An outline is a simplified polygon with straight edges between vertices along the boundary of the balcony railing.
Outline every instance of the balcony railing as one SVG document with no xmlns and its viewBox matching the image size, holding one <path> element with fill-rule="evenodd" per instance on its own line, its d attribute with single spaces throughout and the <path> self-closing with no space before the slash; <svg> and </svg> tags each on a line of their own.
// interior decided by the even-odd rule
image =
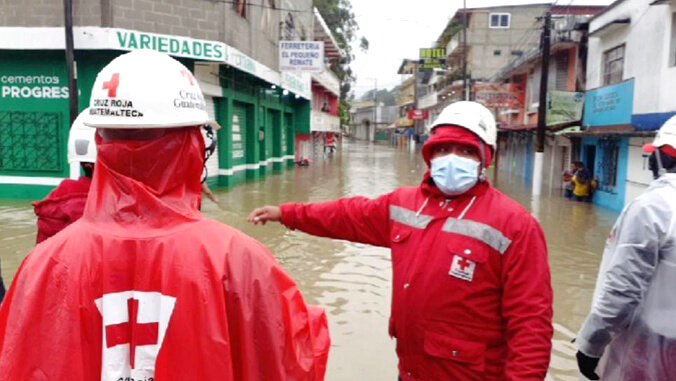
<svg viewBox="0 0 676 381">
<path fill-rule="evenodd" d="M 340 96 L 340 82 L 336 75 L 331 71 L 329 69 L 325 69 L 322 73 L 312 73 L 312 79 L 320 84 L 325 88 L 337 96 Z"/>
<path fill-rule="evenodd" d="M 311 131 L 326 132 L 340 132 L 340 120 L 338 116 L 331 115 L 327 113 L 321 111 L 311 110 Z"/>
</svg>

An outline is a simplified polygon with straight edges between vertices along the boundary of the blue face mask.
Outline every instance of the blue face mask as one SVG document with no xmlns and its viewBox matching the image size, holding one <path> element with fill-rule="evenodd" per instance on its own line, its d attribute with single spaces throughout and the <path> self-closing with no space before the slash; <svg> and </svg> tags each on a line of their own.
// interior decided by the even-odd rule
<svg viewBox="0 0 676 381">
<path fill-rule="evenodd" d="M 464 193 L 473 187 L 478 181 L 478 174 L 479 162 L 453 154 L 442 156 L 431 161 L 431 176 L 436 185 L 445 195 L 452 196 L 456 196 Z"/>
</svg>

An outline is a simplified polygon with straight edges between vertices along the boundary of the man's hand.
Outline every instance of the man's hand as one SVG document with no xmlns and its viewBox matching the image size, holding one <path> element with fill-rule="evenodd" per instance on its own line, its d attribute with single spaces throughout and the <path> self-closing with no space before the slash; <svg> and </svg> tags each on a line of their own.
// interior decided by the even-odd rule
<svg viewBox="0 0 676 381">
<path fill-rule="evenodd" d="M 213 193 L 206 183 L 207 182 L 203 183 L 202 184 L 202 191 L 210 200 L 216 204 L 220 205 L 220 201 L 219 200 Z"/>
<path fill-rule="evenodd" d="M 265 225 L 268 221 L 279 222 L 282 216 L 281 210 L 279 207 L 271 206 L 266 206 L 259 208 L 255 209 L 248 217 L 247 221 L 255 225 L 260 224 L 258 223 Z"/>
<path fill-rule="evenodd" d="M 579 370 L 587 379 L 592 380 L 600 380 L 600 378 L 595 372 L 600 359 L 599 358 L 590 357 L 579 351 L 578 351 L 576 355 Z"/>
</svg>

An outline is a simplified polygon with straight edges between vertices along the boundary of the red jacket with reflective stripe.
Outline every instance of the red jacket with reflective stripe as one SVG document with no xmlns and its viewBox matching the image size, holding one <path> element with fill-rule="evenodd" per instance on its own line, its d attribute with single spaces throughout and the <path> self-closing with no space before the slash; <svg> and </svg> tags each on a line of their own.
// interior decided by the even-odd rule
<svg viewBox="0 0 676 381">
<path fill-rule="evenodd" d="M 91 179 L 82 175 L 78 180 L 65 179 L 53 190 L 42 200 L 33 203 L 35 213 L 38 218 L 37 223 L 38 227 L 36 243 L 40 243 L 59 232 L 77 220 L 82 216 L 87 197 L 91 184 Z"/>
<path fill-rule="evenodd" d="M 315 235 L 347 240 L 391 248 L 393 269 L 393 299 L 389 333 L 396 338 L 400 375 L 404 381 L 473 380 L 544 380 L 547 371 L 551 352 L 552 324 L 552 292 L 545 239 L 538 222 L 522 207 L 486 183 L 481 183 L 465 194 L 447 201 L 426 175 L 422 186 L 402 188 L 373 200 L 361 197 L 311 204 L 286 204 L 282 206 L 282 221 L 286 226 Z"/>
</svg>

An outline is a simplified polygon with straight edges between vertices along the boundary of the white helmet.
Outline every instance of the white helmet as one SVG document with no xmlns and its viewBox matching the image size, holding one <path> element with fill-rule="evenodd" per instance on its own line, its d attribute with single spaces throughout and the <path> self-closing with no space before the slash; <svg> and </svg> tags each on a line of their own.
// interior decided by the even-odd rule
<svg viewBox="0 0 676 381">
<path fill-rule="evenodd" d="M 67 150 L 69 163 L 78 162 L 83 163 L 96 163 L 97 151 L 95 141 L 95 137 L 96 129 L 91 127 L 86 126 L 82 123 L 84 118 L 88 113 L 89 109 L 86 109 L 80 113 L 73 123 L 69 131 L 68 146 Z"/>
<path fill-rule="evenodd" d="M 655 151 L 655 149 L 668 145 L 675 149 L 676 149 L 676 116 L 673 116 L 668 120 L 664 123 L 658 132 L 653 143 L 645 144 L 642 150 L 647 153 L 651 153 Z"/>
<path fill-rule="evenodd" d="M 220 128 L 219 124 L 209 118 L 203 94 L 196 80 L 188 69 L 178 61 L 165 54 L 148 50 L 138 50 L 119 56 L 109 63 L 98 75 L 92 90 L 89 112 L 84 121 L 85 125 L 98 128 L 165 128 L 210 125 L 215 129 Z"/>
<path fill-rule="evenodd" d="M 497 133 L 496 121 L 492 113 L 484 106 L 479 103 L 470 101 L 460 101 L 447 106 L 429 128 L 428 132 L 433 131 L 436 127 L 448 125 L 452 125 L 462 127 L 476 134 L 486 144 L 490 146 L 495 150 L 496 149 Z"/>
</svg>

